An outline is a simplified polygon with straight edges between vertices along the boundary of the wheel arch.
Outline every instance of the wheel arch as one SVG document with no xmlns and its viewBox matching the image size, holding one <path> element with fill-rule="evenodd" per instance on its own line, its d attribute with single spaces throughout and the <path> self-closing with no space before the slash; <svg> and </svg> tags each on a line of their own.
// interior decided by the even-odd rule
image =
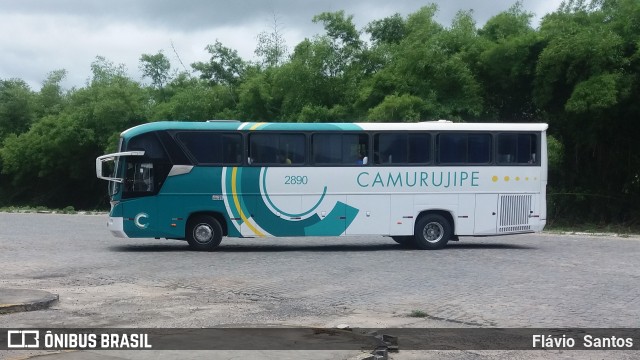
<svg viewBox="0 0 640 360">
<path fill-rule="evenodd" d="M 445 218 L 449 222 L 452 231 L 452 235 L 456 235 L 456 224 L 452 213 L 450 210 L 442 209 L 429 209 L 427 210 L 422 210 L 416 218 L 415 223 L 416 224 L 425 216 L 432 214 L 437 214 Z"/>
</svg>

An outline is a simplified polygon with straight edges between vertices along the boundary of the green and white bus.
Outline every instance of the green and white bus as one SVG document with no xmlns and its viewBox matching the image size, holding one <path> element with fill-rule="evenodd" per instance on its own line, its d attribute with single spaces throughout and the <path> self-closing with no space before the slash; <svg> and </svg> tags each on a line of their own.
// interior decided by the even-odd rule
<svg viewBox="0 0 640 360">
<path fill-rule="evenodd" d="M 114 236 L 132 238 L 161 238 L 187 240 L 193 249 L 209 251 L 215 249 L 224 237 L 284 237 L 378 235 L 388 236 L 400 244 L 423 249 L 439 249 L 460 236 L 482 236 L 538 232 L 545 226 L 547 170 L 546 124 L 458 123 L 443 121 L 412 123 L 260 123 L 222 120 L 201 122 L 155 122 L 134 127 L 122 132 L 118 152 L 98 157 L 96 161 L 97 177 L 109 181 L 110 210 L 108 228 Z"/>
</svg>

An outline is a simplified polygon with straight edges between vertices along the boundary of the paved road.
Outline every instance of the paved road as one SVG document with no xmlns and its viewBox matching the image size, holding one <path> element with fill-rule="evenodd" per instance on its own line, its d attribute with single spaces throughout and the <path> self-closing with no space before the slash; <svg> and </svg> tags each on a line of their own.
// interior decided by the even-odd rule
<svg viewBox="0 0 640 360">
<path fill-rule="evenodd" d="M 363 327 L 405 326 L 574 327 L 640 327 L 640 238 L 565 236 L 544 234 L 464 239 L 440 251 L 405 250 L 385 237 L 278 239 L 224 239 L 218 252 L 208 253 L 190 251 L 185 242 L 148 239 L 115 239 L 106 231 L 106 216 L 95 216 L 0 213 L 0 288 L 42 289 L 60 295 L 60 302 L 48 310 L 0 315 L 0 327 L 211 327 L 226 324 L 246 325 L 269 324 L 317 326 L 333 326 L 342 323 Z M 426 318 L 407 317 L 414 310 L 425 312 Z"/>
</svg>

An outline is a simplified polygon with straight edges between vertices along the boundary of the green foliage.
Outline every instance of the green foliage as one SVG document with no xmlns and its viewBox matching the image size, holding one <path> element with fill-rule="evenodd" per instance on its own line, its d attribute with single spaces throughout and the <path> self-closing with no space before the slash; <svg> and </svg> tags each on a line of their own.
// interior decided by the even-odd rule
<svg viewBox="0 0 640 360">
<path fill-rule="evenodd" d="M 489 19 L 482 29 L 479 32 L 480 35 L 494 42 L 499 42 L 533 31 L 531 27 L 531 19 L 533 18 L 534 14 L 526 12 L 522 8 L 522 4 L 519 0 L 507 11 L 499 14 Z"/>
<path fill-rule="evenodd" d="M 429 316 L 425 311 L 421 310 L 412 310 L 409 314 L 408 316 L 410 317 L 421 318 L 425 318 Z"/>
<path fill-rule="evenodd" d="M 166 86 L 165 91 L 171 93 L 171 97 L 166 101 L 155 105 L 152 109 L 151 120 L 160 120 L 169 119 L 191 121 L 199 121 L 216 118 L 218 114 L 226 108 L 234 106 L 234 101 L 235 95 L 230 92 L 231 90 L 228 86 L 220 85 L 216 85 L 212 86 L 205 81 L 193 78 L 180 77 L 176 80 Z"/>
<path fill-rule="evenodd" d="M 224 46 L 221 42 L 217 41 L 213 45 L 209 45 L 205 48 L 212 58 L 207 62 L 196 62 L 191 65 L 194 70 L 201 73 L 200 78 L 208 81 L 212 84 L 223 85 L 237 85 L 247 65 L 245 61 L 238 55 L 237 51 Z"/>
<path fill-rule="evenodd" d="M 247 120 L 262 121 L 269 121 L 276 117 L 278 109 L 278 102 L 274 97 L 272 88 L 274 80 L 272 71 L 268 71 L 263 73 L 258 73 L 250 77 L 240 86 L 239 93 L 239 99 L 238 108 L 241 113 L 245 116 Z"/>
<path fill-rule="evenodd" d="M 369 121 L 382 122 L 415 122 L 421 120 L 421 114 L 427 106 L 424 100 L 418 97 L 406 94 L 402 95 L 388 95 L 380 104 L 369 111 L 368 118 Z"/>
<path fill-rule="evenodd" d="M 270 32 L 265 31 L 260 33 L 257 37 L 258 43 L 254 53 L 262 59 L 262 66 L 267 68 L 272 67 L 276 67 L 282 64 L 285 60 L 288 49 L 279 24 L 278 18 L 274 15 L 272 27 Z"/>
<path fill-rule="evenodd" d="M 323 24 L 328 37 L 332 39 L 338 47 L 344 47 L 359 48 L 362 44 L 362 43 L 359 37 L 360 35 L 353 22 L 353 15 L 346 17 L 344 11 L 332 12 L 334 13 L 325 12 L 313 17 L 313 22 L 318 23 L 319 22 Z"/>
<path fill-rule="evenodd" d="M 545 17 L 539 32 L 545 44 L 537 62 L 533 93 L 535 102 L 548 116 L 551 129 L 564 143 L 562 176 L 551 186 L 552 200 L 557 216 L 567 216 L 569 209 L 581 209 L 573 213 L 584 221 L 605 222 L 613 221 L 634 224 L 640 222 L 638 177 L 640 166 L 640 158 L 637 154 L 637 142 L 640 132 L 637 121 L 640 116 L 640 108 L 637 103 L 640 85 L 638 60 L 635 56 L 639 48 L 640 26 L 636 25 L 640 17 L 640 2 L 625 0 L 569 1 L 556 12 Z"/>
<path fill-rule="evenodd" d="M 498 121 L 535 121 L 540 118 L 540 114 L 531 97 L 537 60 L 542 47 L 542 42 L 541 38 L 530 25 L 531 15 L 522 10 L 521 6 L 518 2 L 512 8 L 489 19 L 482 29 L 479 29 L 478 47 L 481 51 L 477 57 L 476 73 L 483 86 L 485 103 L 484 117 Z"/>
<path fill-rule="evenodd" d="M 142 71 L 143 77 L 147 77 L 151 79 L 153 88 L 161 89 L 170 77 L 169 73 L 171 68 L 170 60 L 160 51 L 156 55 L 143 54 L 140 58 L 140 70 Z"/>
<path fill-rule="evenodd" d="M 62 95 L 58 85 L 64 74 L 60 71 L 51 74 L 38 95 L 41 104 L 54 104 L 58 107 L 45 113 L 24 132 L 11 134 L 4 139 L 0 153 L 3 175 L 7 177 L 7 186 L 11 186 L 12 192 L 4 194 L 6 200 L 17 203 L 31 202 L 53 207 L 73 205 L 84 208 L 97 206 L 102 200 L 103 184 L 98 182 L 91 164 L 108 148 L 113 146 L 114 135 L 129 127 L 137 125 L 146 121 L 146 94 L 139 84 L 126 77 L 123 66 L 117 66 L 99 56 L 92 65 L 93 77 L 87 87 Z"/>
<path fill-rule="evenodd" d="M 557 139 L 553 136 L 548 136 L 547 139 L 548 163 L 549 171 L 551 173 L 560 174 L 562 171 L 562 167 L 564 159 L 564 147 L 562 143 Z"/>
<path fill-rule="evenodd" d="M 618 84 L 622 78 L 621 74 L 600 74 L 592 77 L 575 85 L 571 97 L 566 101 L 565 108 L 566 112 L 581 113 L 606 110 L 615 106 L 618 102 Z"/>
<path fill-rule="evenodd" d="M 68 99 L 60 84 L 65 77 L 66 77 L 67 71 L 63 69 L 60 70 L 52 71 L 44 82 L 36 100 L 36 112 L 38 117 L 57 114 L 61 112 L 67 104 Z"/>
<path fill-rule="evenodd" d="M 406 36 L 406 25 L 405 20 L 397 13 L 389 17 L 379 20 L 375 20 L 368 24 L 365 29 L 370 35 L 372 40 L 376 45 L 389 44 L 397 44 Z"/>
<path fill-rule="evenodd" d="M 17 79 L 10 79 L 8 80 L 0 80 L 0 140 L 10 134 L 18 134 L 26 130 L 35 119 L 35 113 L 34 104 L 35 96 L 28 86 L 23 80 Z"/>
</svg>

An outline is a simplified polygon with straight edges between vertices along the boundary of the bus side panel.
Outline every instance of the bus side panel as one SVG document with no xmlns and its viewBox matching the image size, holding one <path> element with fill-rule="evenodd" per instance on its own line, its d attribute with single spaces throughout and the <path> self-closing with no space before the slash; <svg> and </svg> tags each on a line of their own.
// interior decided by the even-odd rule
<svg viewBox="0 0 640 360">
<path fill-rule="evenodd" d="M 217 213 L 222 215 L 226 223 L 220 225 L 228 227 L 229 236 L 239 236 L 234 226 L 230 223 L 231 219 L 227 216 L 227 212 L 223 200 L 215 200 L 216 196 L 209 194 L 163 194 L 158 197 L 158 225 L 156 237 L 161 237 L 177 239 L 184 239 L 185 235 L 186 223 L 191 215 L 197 213 Z"/>
<path fill-rule="evenodd" d="M 423 212 L 433 210 L 444 211 L 450 213 L 454 221 L 453 228 L 454 226 L 454 231 L 457 226 L 456 222 L 458 209 L 458 194 L 428 194 L 424 195 L 415 195 L 414 208 L 415 219 Z"/>
<path fill-rule="evenodd" d="M 475 200 L 476 206 L 475 210 L 474 231 L 474 235 L 493 235 L 497 233 L 498 209 L 498 194 L 475 194 Z"/>
<path fill-rule="evenodd" d="M 126 235 L 131 238 L 149 238 L 158 236 L 159 226 L 159 220 L 157 216 L 157 196 L 148 196 L 132 199 L 123 200 L 120 204 L 123 214 L 123 228 Z"/>
<path fill-rule="evenodd" d="M 354 220 L 346 230 L 346 235 L 359 235 L 380 234 L 385 235 L 389 233 L 390 201 L 390 195 L 347 195 L 347 204 L 359 210 Z"/>
<path fill-rule="evenodd" d="M 458 210 L 456 219 L 454 219 L 457 223 L 454 230 L 455 234 L 463 236 L 468 235 L 472 235 L 474 231 L 475 221 L 476 198 L 476 194 L 459 194 Z"/>
<path fill-rule="evenodd" d="M 224 218 L 225 224 L 220 224 L 227 227 L 230 236 L 240 236 L 232 222 L 224 202 L 221 182 L 222 168 L 218 167 L 194 167 L 189 173 L 168 177 L 163 186 L 158 196 L 158 216 L 160 223 L 159 230 L 155 237 L 162 237 L 184 239 L 186 224 L 190 216 L 195 213 L 218 213 Z"/>
<path fill-rule="evenodd" d="M 390 212 L 391 210 L 389 225 L 389 233 L 393 236 L 410 236 L 414 234 L 415 213 L 413 212 L 414 206 L 414 195 L 410 194 L 403 194 L 399 193 L 390 195 Z"/>
</svg>

